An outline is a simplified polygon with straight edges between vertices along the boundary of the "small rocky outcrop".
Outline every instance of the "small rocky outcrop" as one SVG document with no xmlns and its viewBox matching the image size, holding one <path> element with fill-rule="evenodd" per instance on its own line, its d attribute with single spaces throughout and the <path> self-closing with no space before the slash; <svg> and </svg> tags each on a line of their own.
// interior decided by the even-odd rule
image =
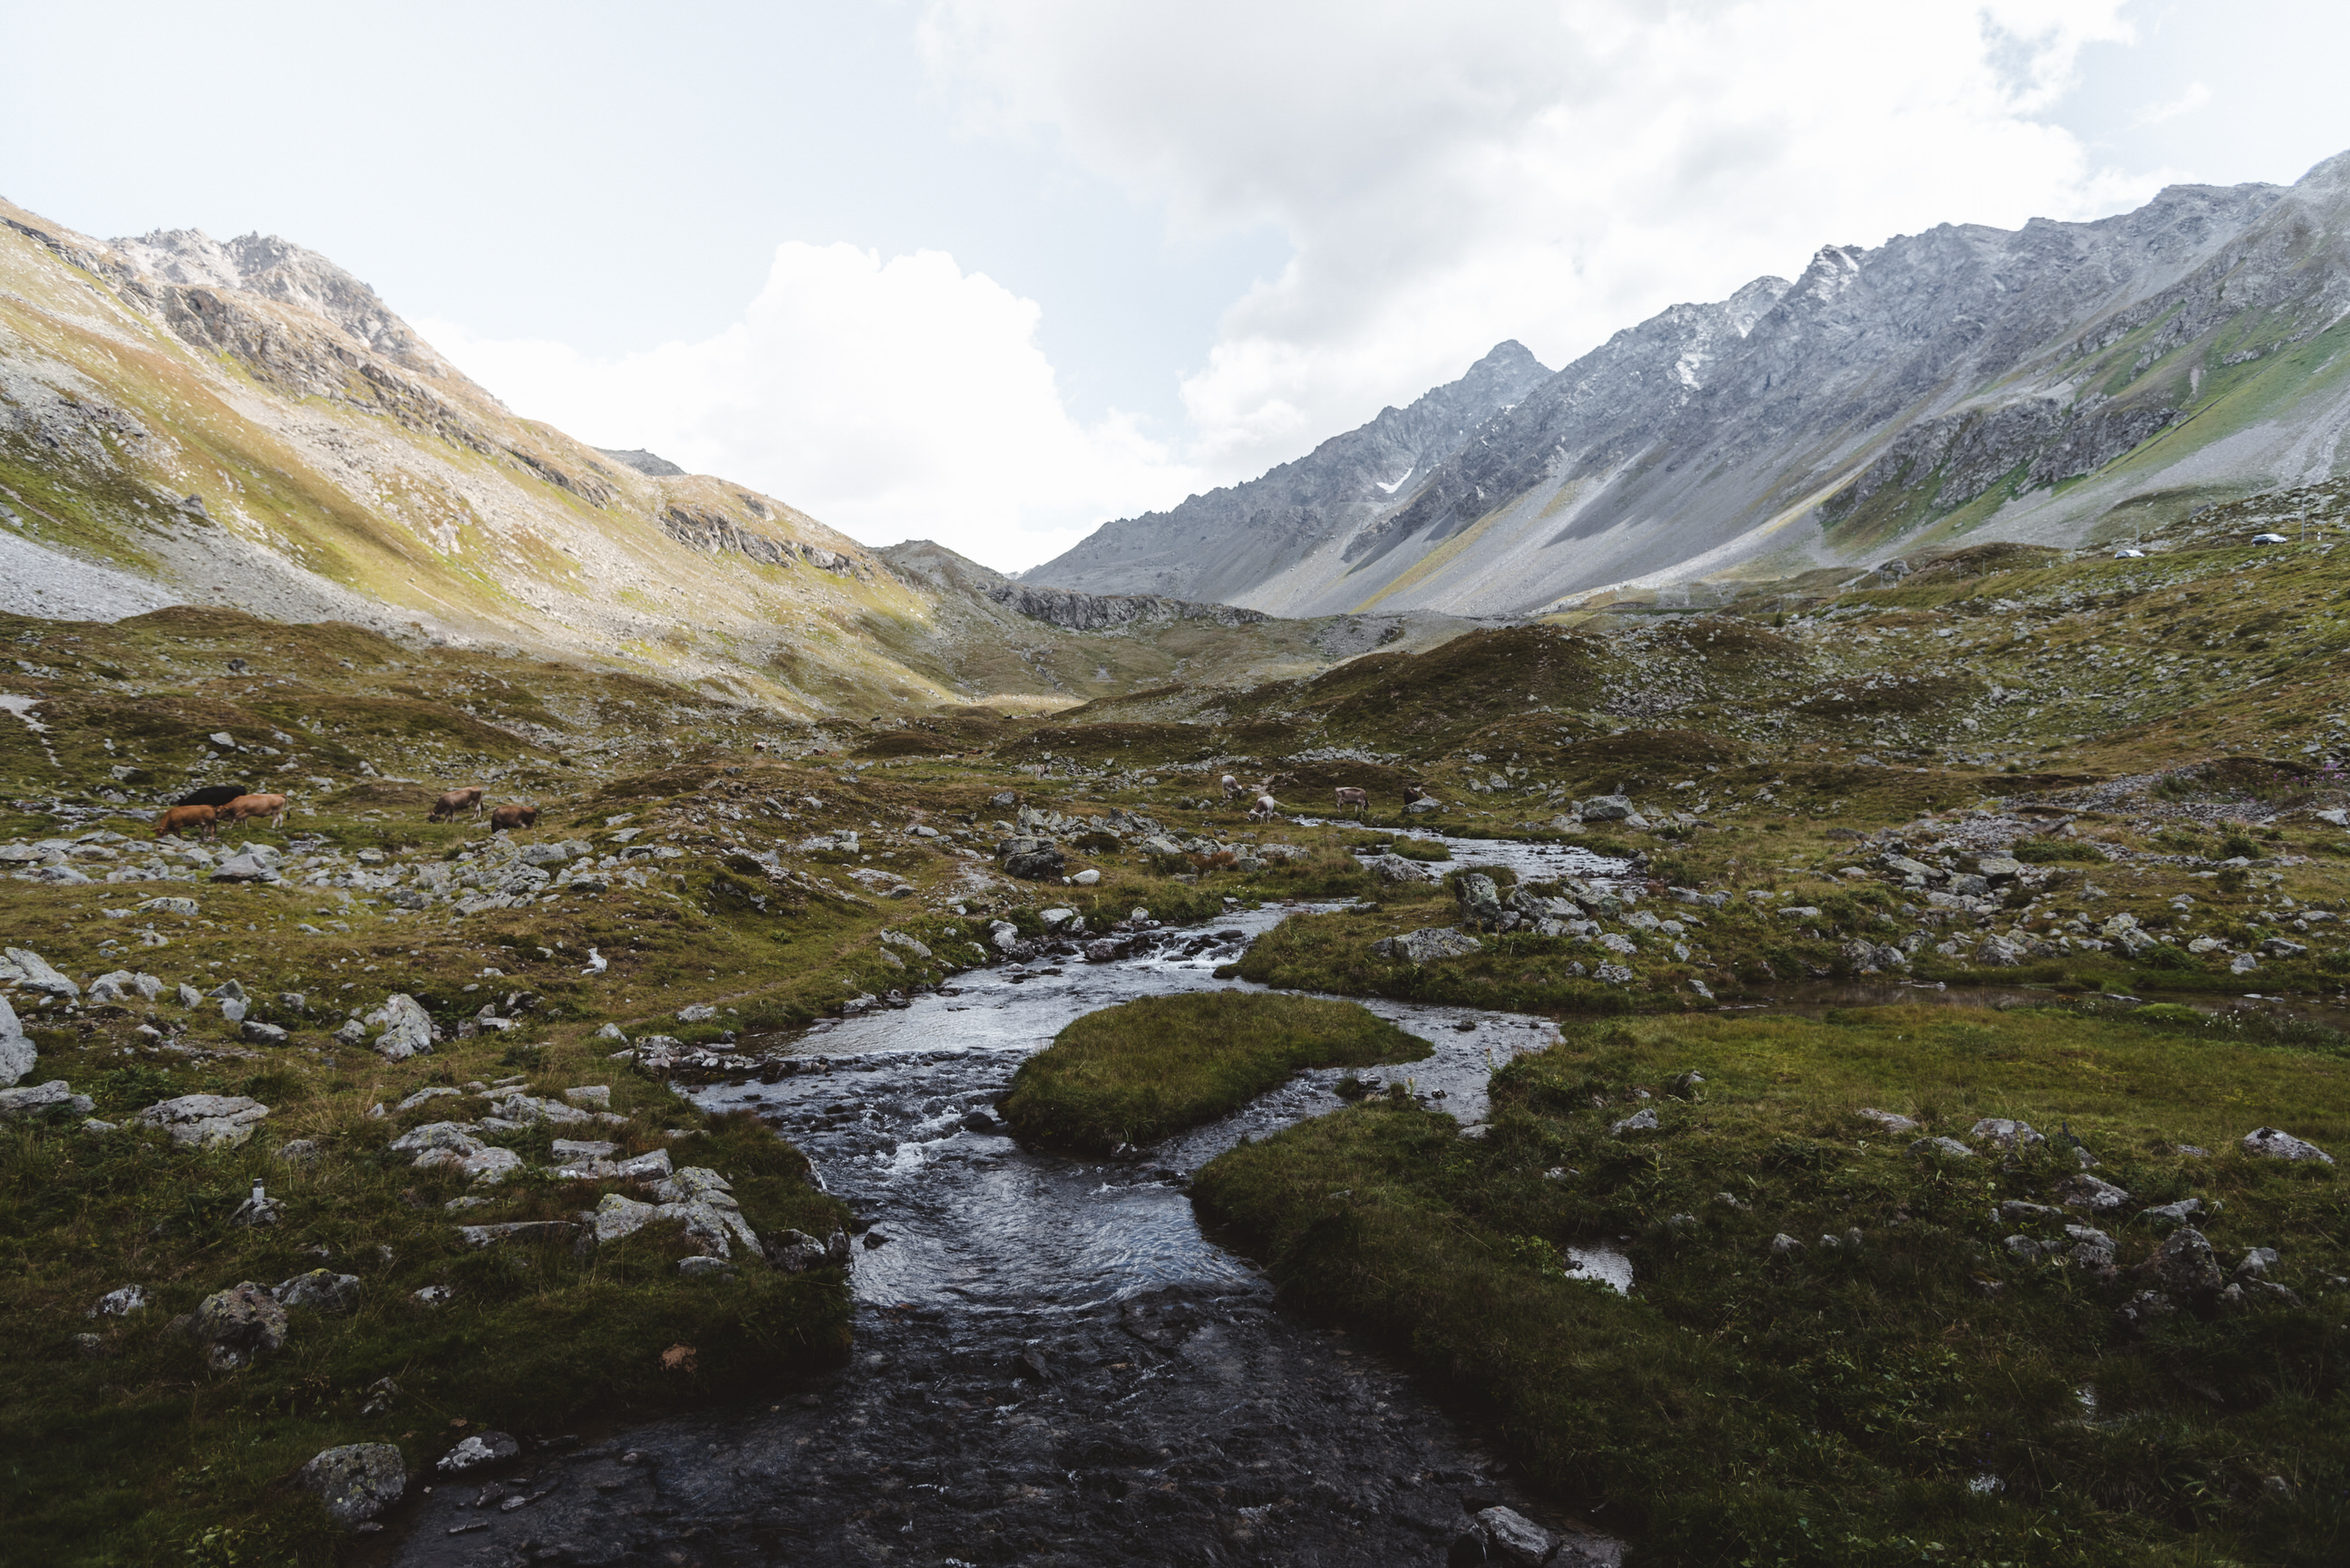
<svg viewBox="0 0 2350 1568">
<path fill-rule="evenodd" d="M 2289 1161 L 2316 1160 L 2330 1165 L 2334 1163 L 2332 1157 L 2317 1146 L 2274 1127 L 2263 1127 L 2246 1134 L 2241 1145 L 2248 1154 Z"/>
<path fill-rule="evenodd" d="M 1467 956 L 1482 950 L 1482 941 L 1455 928 L 1426 928 L 1382 940 L 1373 944 L 1372 951 L 1380 956 L 1417 965 L 1441 959 Z"/>
</svg>

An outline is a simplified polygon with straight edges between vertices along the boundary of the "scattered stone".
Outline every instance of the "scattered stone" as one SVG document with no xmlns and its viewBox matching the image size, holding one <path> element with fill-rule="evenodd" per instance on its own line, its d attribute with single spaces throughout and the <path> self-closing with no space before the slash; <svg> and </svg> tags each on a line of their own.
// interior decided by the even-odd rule
<svg viewBox="0 0 2350 1568">
<path fill-rule="evenodd" d="M 610 1142 L 556 1138 L 550 1145 L 552 1155 L 558 1160 L 594 1160 L 607 1158 L 617 1151 L 619 1145 Z"/>
<path fill-rule="evenodd" d="M 2084 1173 L 2068 1177 L 2057 1184 L 2053 1192 L 2059 1203 L 2068 1208 L 2084 1209 L 2095 1212 L 2106 1212 L 2118 1209 L 2131 1200 L 2127 1191 L 2099 1178 Z"/>
<path fill-rule="evenodd" d="M 135 1283 L 120 1287 L 104 1295 L 84 1314 L 87 1317 L 122 1316 L 144 1309 L 151 1304 L 144 1287 Z"/>
<path fill-rule="evenodd" d="M 0 1088 L 16 1085 L 32 1071 L 37 1061 L 37 1048 L 24 1033 L 20 1021 L 6 999 L 0 996 Z"/>
<path fill-rule="evenodd" d="M 324 1450 L 307 1462 L 296 1475 L 296 1484 L 319 1496 L 330 1516 L 338 1523 L 349 1527 L 368 1521 L 403 1497 L 407 1481 L 400 1449 L 389 1443 L 351 1444 Z"/>
<path fill-rule="evenodd" d="M 2316 1146 L 2274 1127 L 2262 1127 L 2246 1134 L 2241 1144 L 2248 1154 L 2292 1161 L 2317 1160 L 2328 1165 L 2335 1163 L 2331 1156 Z"/>
<path fill-rule="evenodd" d="M 468 1245 L 479 1249 L 508 1241 L 536 1242 L 571 1239 L 579 1229 L 578 1224 L 569 1221 L 536 1220 L 474 1226 L 459 1226 L 458 1230 Z"/>
<path fill-rule="evenodd" d="M 2237 1277 L 2264 1277 L 2268 1270 L 2279 1262 L 2281 1255 L 2277 1249 L 2270 1247 L 2252 1247 L 2248 1250 L 2234 1272 Z"/>
<path fill-rule="evenodd" d="M 453 1298 L 455 1292 L 452 1286 L 437 1284 L 424 1287 L 411 1293 L 411 1299 L 427 1307 L 438 1307 Z"/>
<path fill-rule="evenodd" d="M 1482 942 L 1455 928 L 1428 928 L 1385 939 L 1372 945 L 1375 954 L 1419 965 L 1444 958 L 1461 957 L 1482 950 Z"/>
<path fill-rule="evenodd" d="M 2019 1222 L 2062 1218 L 2063 1210 L 2058 1208 L 2019 1199 L 2009 1199 L 1999 1204 L 1998 1215 L 2001 1219 L 2009 1222 Z"/>
<path fill-rule="evenodd" d="M 271 1293 L 280 1304 L 289 1308 L 299 1306 L 322 1311 L 346 1311 L 356 1305 L 361 1282 L 357 1275 L 340 1274 L 321 1267 L 284 1282 Z"/>
<path fill-rule="evenodd" d="M 103 1336 L 93 1333 L 79 1333 L 70 1336 L 78 1355 L 86 1360 L 104 1359 L 109 1353 L 109 1348 Z"/>
<path fill-rule="evenodd" d="M 2157 1291 L 2146 1290 L 2139 1292 L 2120 1308 L 2118 1314 L 2126 1323 L 2143 1323 L 2171 1314 L 2177 1311 L 2176 1305 L 2168 1295 Z"/>
<path fill-rule="evenodd" d="M 1556 1539 L 1542 1527 L 1505 1506 L 1486 1507 L 1473 1516 L 1491 1555 L 1516 1568 L 1537 1568 L 1548 1562 L 1557 1547 Z"/>
<path fill-rule="evenodd" d="M 435 1468 L 440 1474 L 454 1477 L 483 1472 L 517 1458 L 522 1450 L 519 1442 L 510 1435 L 493 1431 L 467 1437 L 438 1461 Z"/>
<path fill-rule="evenodd" d="M 679 1272 L 688 1278 L 715 1276 L 729 1282 L 737 1278 L 736 1273 L 724 1259 L 704 1255 L 696 1255 L 679 1260 Z"/>
<path fill-rule="evenodd" d="M 252 1044 L 272 1046 L 284 1045 L 288 1038 L 287 1031 L 281 1027 L 259 1021 L 247 1019 L 241 1023 L 239 1031 L 242 1038 Z"/>
<path fill-rule="evenodd" d="M 403 1391 L 390 1376 L 385 1376 L 369 1386 L 366 1392 L 367 1399 L 361 1409 L 361 1416 L 372 1417 L 389 1413 Z"/>
<path fill-rule="evenodd" d="M 2226 1283 L 2225 1277 L 2209 1240 L 2194 1227 L 2183 1227 L 2171 1234 L 2140 1269 L 2168 1292 L 2184 1295 L 2214 1294 Z"/>
<path fill-rule="evenodd" d="M 2004 1239 L 2002 1245 L 2011 1255 L 2028 1261 L 2036 1260 L 2042 1253 L 2041 1242 L 2027 1235 L 2012 1234 Z"/>
<path fill-rule="evenodd" d="M 1968 1136 L 1980 1141 L 1986 1140 L 2011 1150 L 2045 1143 L 2045 1138 L 2027 1123 L 2002 1118 L 1982 1118 L 1973 1125 Z"/>
<path fill-rule="evenodd" d="M 1974 1152 L 1959 1141 L 1944 1135 L 1915 1140 L 1909 1147 L 1909 1152 L 1916 1154 L 1938 1154 L 1960 1158 L 1971 1158 Z"/>
<path fill-rule="evenodd" d="M 1862 1107 L 1856 1114 L 1865 1118 L 1879 1123 L 1890 1133 L 1901 1133 L 1914 1130 L 1920 1125 L 1911 1118 L 1898 1114 L 1869 1107 Z"/>
<path fill-rule="evenodd" d="M 2100 1267 L 2113 1264 L 2115 1249 L 2113 1240 L 2106 1232 L 2089 1227 L 2068 1223 L 2064 1228 L 2066 1238 L 2074 1243 L 2071 1254 L 2075 1262 L 2085 1267 Z"/>
<path fill-rule="evenodd" d="M 1632 1116 L 1611 1124 L 1610 1134 L 1620 1137 L 1630 1132 L 1658 1130 L 1660 1125 L 1654 1108 L 1643 1108 Z"/>
<path fill-rule="evenodd" d="M 164 985 L 159 978 L 144 973 L 115 970 L 92 981 L 87 999 L 93 1004 L 129 1002 L 134 996 L 142 1001 L 151 1001 L 160 996 Z"/>
<path fill-rule="evenodd" d="M 615 1043 L 625 1045 L 629 1043 L 629 1038 L 617 1023 L 607 1022 L 590 1036 L 591 1040 Z"/>
<path fill-rule="evenodd" d="M 138 1112 L 133 1120 L 164 1129 L 179 1147 L 197 1149 L 240 1146 L 248 1140 L 258 1123 L 270 1114 L 270 1108 L 248 1097 L 195 1094 L 163 1101 Z"/>
<path fill-rule="evenodd" d="M 564 1098 L 572 1104 L 600 1109 L 608 1109 L 610 1102 L 610 1088 L 606 1085 L 568 1088 L 564 1091 Z"/>
<path fill-rule="evenodd" d="M 1782 1232 L 1774 1235 L 1769 1245 L 1769 1251 L 1775 1255 L 1790 1254 L 1802 1251 L 1804 1244 L 1791 1235 Z"/>
<path fill-rule="evenodd" d="M 73 1094 L 68 1081 L 60 1079 L 32 1086 L 0 1089 L 0 1122 L 22 1119 L 43 1118 L 60 1114 L 87 1117 L 94 1109 L 94 1103 L 88 1096 Z"/>
<path fill-rule="evenodd" d="M 273 1354 L 283 1347 L 289 1327 L 286 1309 L 266 1291 L 248 1281 L 204 1298 L 187 1321 L 187 1333 L 198 1342 L 210 1347 L 209 1360 L 216 1370 L 229 1370 L 243 1366 L 258 1355 Z"/>
<path fill-rule="evenodd" d="M 2202 1212 L 2203 1206 L 2199 1199 L 2190 1197 L 2170 1204 L 2149 1208 L 2142 1211 L 2137 1218 L 2163 1226 L 2174 1226 L 2186 1223 L 2191 1217 Z"/>
</svg>

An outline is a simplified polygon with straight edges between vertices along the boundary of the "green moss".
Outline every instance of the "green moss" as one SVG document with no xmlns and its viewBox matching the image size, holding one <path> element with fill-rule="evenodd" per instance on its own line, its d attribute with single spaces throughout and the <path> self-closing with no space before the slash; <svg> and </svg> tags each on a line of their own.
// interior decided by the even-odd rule
<svg viewBox="0 0 2350 1568">
<path fill-rule="evenodd" d="M 1064 1029 L 1050 1047 L 1023 1062 L 1001 1109 L 1022 1137 L 1096 1150 L 1151 1143 L 1236 1109 L 1305 1067 L 1370 1065 L 1422 1059 L 1433 1048 L 1353 1003 L 1303 997 L 1222 992 L 1139 1000 L 1083 1017 Z"/>
</svg>

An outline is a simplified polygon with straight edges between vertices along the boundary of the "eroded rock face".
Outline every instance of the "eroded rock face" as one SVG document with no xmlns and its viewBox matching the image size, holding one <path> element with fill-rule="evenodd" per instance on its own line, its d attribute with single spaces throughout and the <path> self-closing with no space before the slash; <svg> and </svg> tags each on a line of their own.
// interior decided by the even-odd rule
<svg viewBox="0 0 2350 1568">
<path fill-rule="evenodd" d="M 296 1484 L 319 1496 L 332 1519 L 346 1527 L 369 1521 L 405 1495 L 406 1477 L 401 1451 L 394 1445 L 375 1443 L 343 1446 L 322 1451 L 304 1465 L 296 1477 Z"/>
</svg>

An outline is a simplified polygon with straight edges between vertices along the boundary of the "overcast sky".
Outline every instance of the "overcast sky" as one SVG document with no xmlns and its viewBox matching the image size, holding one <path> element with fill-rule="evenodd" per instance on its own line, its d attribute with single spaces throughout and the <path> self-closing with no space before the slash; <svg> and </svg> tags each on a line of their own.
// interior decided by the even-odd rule
<svg viewBox="0 0 2350 1568">
<path fill-rule="evenodd" d="M 1660 4 L 1615 0 L 829 0 L 824 5 L 311 3 L 8 6 L 10 91 L 0 196 L 102 237 L 173 227 L 281 234 L 344 265 L 513 408 L 602 446 L 639 447 L 758 486 L 874 545 L 929 536 L 1004 570 L 1048 559 L 1101 522 L 1253 474 L 1460 373 L 1496 341 L 1515 337 L 1555 369 L 1671 302 L 1721 298 L 1759 274 L 1795 275 L 1822 243 L 1872 244 L 1941 223 L 2104 216 L 2176 182 L 2289 182 L 2350 142 L 2338 64 L 2350 55 L 2350 5 L 2278 0 L 1899 0 Z"/>
</svg>

